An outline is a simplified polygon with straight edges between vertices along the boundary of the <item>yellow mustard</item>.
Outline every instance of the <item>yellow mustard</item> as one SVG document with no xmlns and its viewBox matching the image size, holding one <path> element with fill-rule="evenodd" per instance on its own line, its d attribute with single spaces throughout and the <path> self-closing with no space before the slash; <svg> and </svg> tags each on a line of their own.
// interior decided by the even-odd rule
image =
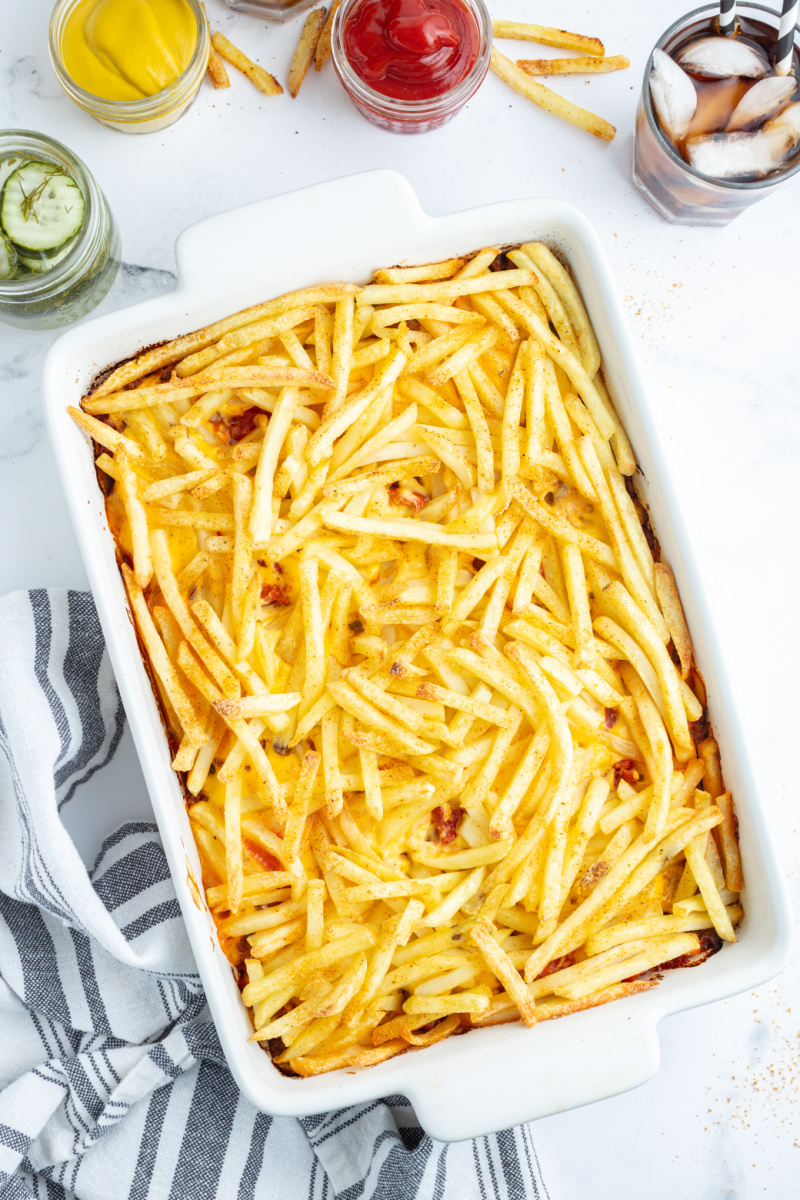
<svg viewBox="0 0 800 1200">
<path fill-rule="evenodd" d="M 154 95 L 173 84 L 189 64 L 197 42 L 197 30 L 194 14 L 187 0 L 79 0 L 66 20 L 61 46 L 64 67 L 76 84 L 93 95 L 114 101 L 131 101 Z"/>
</svg>

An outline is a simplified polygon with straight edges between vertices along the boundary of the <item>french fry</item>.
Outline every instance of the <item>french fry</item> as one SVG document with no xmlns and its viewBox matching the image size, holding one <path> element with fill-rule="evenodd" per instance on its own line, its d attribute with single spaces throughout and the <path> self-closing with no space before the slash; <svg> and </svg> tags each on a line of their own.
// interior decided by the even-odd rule
<svg viewBox="0 0 800 1200">
<path fill-rule="evenodd" d="M 150 537 L 151 552 L 155 575 L 165 601 L 188 643 L 195 651 L 213 679 L 218 683 L 225 697 L 238 697 L 240 689 L 238 681 L 199 629 L 178 590 L 171 566 L 168 540 L 163 530 L 153 530 Z"/>
<path fill-rule="evenodd" d="M 330 8 L 316 45 L 315 54 L 315 71 L 320 71 L 331 56 L 331 33 L 333 22 L 341 0 L 334 0 Z"/>
<path fill-rule="evenodd" d="M 615 137 L 616 131 L 615 127 L 600 117 L 582 108 L 542 85 L 538 83 L 509 59 L 493 48 L 490 61 L 491 68 L 502 80 L 541 108 L 563 118 L 601 139 L 611 141 Z"/>
<path fill-rule="evenodd" d="M 530 286 L 534 281 L 534 273 L 527 270 L 509 271 L 501 273 L 491 273 L 469 278 L 434 282 L 383 284 L 371 284 L 362 289 L 361 302 L 373 304 L 399 304 L 417 302 L 446 302 L 472 295 L 495 291 L 504 291 L 512 287 Z"/>
<path fill-rule="evenodd" d="M 655 567 L 655 580 L 656 594 L 681 664 L 681 675 L 684 680 L 688 679 L 693 662 L 693 652 L 691 639 L 673 574 L 668 564 L 658 563 Z"/>
<path fill-rule="evenodd" d="M 707 863 L 705 853 L 705 839 L 702 835 L 687 844 L 684 849 L 687 864 L 691 870 L 717 933 L 725 941 L 735 942 L 736 938 L 731 921 Z"/>
<path fill-rule="evenodd" d="M 623 55 L 615 56 L 536 59 L 538 60 L 523 59 L 517 60 L 517 66 L 527 74 L 535 76 L 557 74 L 585 74 L 592 75 L 626 69 L 631 65 L 629 59 Z"/>
<path fill-rule="evenodd" d="M 343 802 L 343 795 L 339 777 L 338 738 L 340 717 L 338 709 L 334 708 L 323 716 L 321 723 L 321 740 L 326 793 L 327 813 L 332 817 L 336 816 L 341 810 Z"/>
<path fill-rule="evenodd" d="M 325 685 L 325 658 L 324 635 L 321 604 L 318 582 L 319 564 L 317 558 L 310 557 L 301 559 L 300 568 L 300 602 L 302 610 L 306 659 L 303 695 L 299 715 L 303 715 L 319 700 Z"/>
<path fill-rule="evenodd" d="M 201 746 L 206 740 L 205 729 L 184 689 L 154 625 L 141 589 L 127 564 L 122 564 L 122 571 L 138 630 L 147 650 L 151 662 L 185 730 L 194 745 Z"/>
<path fill-rule="evenodd" d="M 149 584 L 153 570 L 145 508 L 140 498 L 137 476 L 124 449 L 119 449 L 114 457 L 118 473 L 120 490 L 130 528 L 133 547 L 134 573 L 137 584 L 144 590 Z"/>
<path fill-rule="evenodd" d="M 652 799 L 648 811 L 644 834 L 645 843 L 651 842 L 660 835 L 665 826 L 670 805 L 672 773 L 672 750 L 667 733 L 656 706 L 643 684 L 631 667 L 624 665 L 619 672 L 632 695 L 650 744 L 652 757 L 652 770 L 654 778 Z"/>
<path fill-rule="evenodd" d="M 404 1012 L 411 1014 L 427 1014 L 431 1021 L 436 1017 L 458 1013 L 467 1013 L 471 1015 L 479 1015 L 488 1009 L 490 1002 L 489 996 L 483 993 L 465 991 L 448 996 L 411 996 L 403 1004 Z"/>
<path fill-rule="evenodd" d="M 209 55 L 207 68 L 207 72 L 215 89 L 226 88 L 230 86 L 230 81 L 223 61 L 214 46 L 212 41 L 209 47 Z M 204 3 L 201 3 L 206 24 L 209 28 L 209 37 L 211 37 L 207 13 Z"/>
<path fill-rule="evenodd" d="M 594 658 L 594 643 L 585 574 L 579 548 L 573 543 L 565 543 L 562 550 L 562 558 L 566 585 L 572 617 L 573 632 L 576 646 L 576 666 L 584 665 L 588 667 Z"/>
<path fill-rule="evenodd" d="M 577 336 L 582 362 L 588 374 L 594 377 L 601 364 L 601 355 L 597 341 L 580 294 L 569 273 L 550 250 L 541 242 L 525 243 L 522 248 L 527 256 L 546 276 L 558 294 L 565 308 L 573 329 Z"/>
<path fill-rule="evenodd" d="M 667 719 L 677 758 L 683 763 L 694 757 L 694 747 L 689 735 L 685 712 L 678 684 L 678 676 L 663 644 L 645 616 L 633 602 L 630 596 L 620 583 L 614 582 L 604 591 L 604 599 L 620 622 L 645 651 L 657 675 L 667 712 Z"/>
<path fill-rule="evenodd" d="M 241 819 L 242 781 L 241 772 L 236 772 L 233 779 L 226 785 L 224 814 L 225 824 L 225 843 L 228 901 L 231 914 L 237 914 L 242 902 L 243 878 Z"/>
<path fill-rule="evenodd" d="M 288 857 L 293 860 L 299 860 L 303 833 L 310 809 L 315 778 L 320 764 L 320 755 L 311 751 L 305 755 L 296 787 L 294 799 L 284 833 L 284 843 Z"/>
<path fill-rule="evenodd" d="M 730 793 L 726 792 L 716 797 L 716 803 L 723 815 L 723 820 L 719 828 L 720 844 L 725 871 L 725 881 L 728 888 L 733 892 L 741 892 L 743 885 L 743 878 L 737 833 L 738 825 Z"/>
<path fill-rule="evenodd" d="M 470 937 L 478 947 L 488 967 L 498 978 L 517 1007 L 525 1024 L 530 1027 L 537 1023 L 537 1014 L 534 1000 L 511 961 L 495 940 L 493 927 L 486 919 L 479 919 L 470 931 Z"/>
<path fill-rule="evenodd" d="M 144 452 L 136 442 L 85 412 L 70 406 L 67 410 L 72 419 L 96 442 L 113 452 L 123 448 L 132 460 L 140 463 L 146 460 Z"/>
<path fill-rule="evenodd" d="M 413 283 L 421 281 L 446 280 L 456 275 L 463 267 L 467 260 L 462 257 L 445 259 L 440 262 L 419 266 L 398 266 L 386 268 L 376 269 L 374 273 L 375 280 L 380 284 L 392 284 Z"/>
<path fill-rule="evenodd" d="M 220 56 L 242 73 L 265 95 L 270 96 L 282 94 L 283 88 L 272 76 L 257 64 L 253 62 L 240 50 L 223 35 L 218 31 L 214 31 L 212 38 L 212 46 Z"/>
<path fill-rule="evenodd" d="M 603 43 L 598 39 L 554 28 L 531 24 L 505 20 L 492 20 L 493 33 L 496 38 L 533 41 L 545 45 L 566 49 L 581 51 L 588 55 L 602 58 L 605 53 Z"/>
<path fill-rule="evenodd" d="M 352 517 L 342 513 L 328 512 L 323 515 L 323 523 L 330 529 L 351 533 L 364 533 L 406 541 L 446 547 L 479 553 L 495 550 L 498 546 L 494 534 L 452 534 L 438 526 L 409 521 L 379 521 L 369 518 Z"/>
<path fill-rule="evenodd" d="M 294 413 L 300 398 L 299 391 L 288 387 L 283 390 L 270 420 L 261 448 L 254 483 L 254 496 L 250 519 L 250 531 L 253 541 L 257 543 L 267 542 L 271 534 L 273 517 L 272 504 L 274 477 L 280 451 L 293 419 Z"/>
<path fill-rule="evenodd" d="M 314 57 L 319 40 L 326 22 L 326 11 L 323 7 L 313 10 L 308 16 L 304 24 L 300 39 L 290 67 L 288 87 L 291 96 L 295 99 Z"/>
</svg>

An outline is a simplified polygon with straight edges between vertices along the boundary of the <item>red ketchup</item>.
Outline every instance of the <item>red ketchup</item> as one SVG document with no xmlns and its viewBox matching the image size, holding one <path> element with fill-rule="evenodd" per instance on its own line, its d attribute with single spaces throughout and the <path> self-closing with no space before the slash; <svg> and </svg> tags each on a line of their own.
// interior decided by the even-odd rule
<svg viewBox="0 0 800 1200">
<path fill-rule="evenodd" d="M 355 4 L 347 19 L 343 33 L 344 52 L 352 70 L 369 87 L 385 96 L 402 101 L 424 101 L 443 95 L 463 80 L 476 62 L 480 47 L 480 34 L 473 16 L 461 0 L 363 0 Z"/>
</svg>

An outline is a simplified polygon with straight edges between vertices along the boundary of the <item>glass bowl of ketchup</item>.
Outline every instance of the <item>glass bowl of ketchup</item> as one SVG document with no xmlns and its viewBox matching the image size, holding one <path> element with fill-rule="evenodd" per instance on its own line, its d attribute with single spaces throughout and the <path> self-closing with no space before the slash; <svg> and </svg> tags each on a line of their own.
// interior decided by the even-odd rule
<svg viewBox="0 0 800 1200">
<path fill-rule="evenodd" d="M 488 71 L 492 40 L 491 19 L 483 0 L 341 0 L 332 28 L 332 56 L 335 69 L 346 92 L 366 118 L 386 130 L 403 133 L 423 132 L 438 127 L 454 116 L 475 93 Z"/>
</svg>

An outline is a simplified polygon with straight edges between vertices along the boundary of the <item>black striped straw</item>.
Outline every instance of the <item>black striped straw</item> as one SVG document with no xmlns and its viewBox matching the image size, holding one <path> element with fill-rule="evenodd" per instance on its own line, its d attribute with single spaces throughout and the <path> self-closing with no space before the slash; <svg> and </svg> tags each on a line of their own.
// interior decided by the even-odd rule
<svg viewBox="0 0 800 1200">
<path fill-rule="evenodd" d="M 785 76 L 789 74 L 792 66 L 795 28 L 797 21 L 800 0 L 783 0 L 782 13 L 779 26 L 778 38 L 775 52 L 776 74 L 780 76 Z"/>
<path fill-rule="evenodd" d="M 724 36 L 730 36 L 735 33 L 736 27 L 736 0 L 720 0 L 719 29 L 719 33 Z"/>
</svg>

